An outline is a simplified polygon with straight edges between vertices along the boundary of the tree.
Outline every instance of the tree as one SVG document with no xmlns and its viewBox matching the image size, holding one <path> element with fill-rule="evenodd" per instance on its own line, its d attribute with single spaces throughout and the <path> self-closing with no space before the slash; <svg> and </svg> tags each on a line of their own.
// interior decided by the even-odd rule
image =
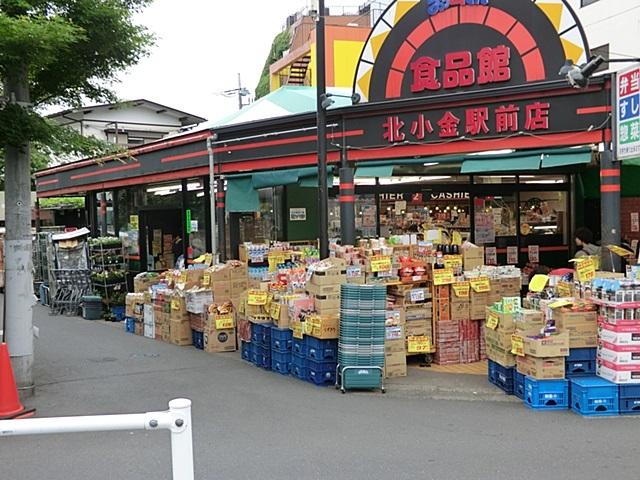
<svg viewBox="0 0 640 480">
<path fill-rule="evenodd" d="M 65 134 L 37 113 L 37 108 L 47 105 L 78 105 L 87 100 L 99 102 L 116 100 L 111 87 L 118 73 L 135 64 L 147 53 L 154 40 L 145 28 L 135 23 L 133 15 L 149 4 L 152 0 L 0 0 L 0 78 L 4 94 L 0 103 L 0 145 L 4 145 L 6 195 L 5 199 L 6 224 L 5 247 L 6 303 L 5 328 L 17 384 L 24 393 L 33 393 L 32 367 L 33 363 L 32 305 L 33 295 L 31 245 L 30 164 L 32 145 L 51 146 Z"/>
<path fill-rule="evenodd" d="M 274 63 L 282 58 L 285 51 L 290 48 L 291 35 L 289 30 L 284 30 L 275 37 L 273 42 L 266 61 L 255 93 L 256 99 L 258 99 L 270 93 L 270 66 Z"/>
</svg>

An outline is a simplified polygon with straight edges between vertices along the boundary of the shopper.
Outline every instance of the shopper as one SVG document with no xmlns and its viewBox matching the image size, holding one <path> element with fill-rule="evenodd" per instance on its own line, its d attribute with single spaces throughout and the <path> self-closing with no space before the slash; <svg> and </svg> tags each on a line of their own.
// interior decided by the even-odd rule
<svg viewBox="0 0 640 480">
<path fill-rule="evenodd" d="M 174 256 L 174 261 L 177 266 L 179 262 L 183 257 L 184 255 L 184 244 L 182 239 L 180 235 L 176 235 L 174 238 L 174 244 L 173 242 L 172 252 Z"/>
<path fill-rule="evenodd" d="M 579 258 L 589 256 L 599 256 L 601 252 L 601 248 L 593 243 L 593 233 L 587 227 L 582 227 L 577 229 L 575 233 L 575 243 L 578 248 L 574 258 Z"/>
</svg>

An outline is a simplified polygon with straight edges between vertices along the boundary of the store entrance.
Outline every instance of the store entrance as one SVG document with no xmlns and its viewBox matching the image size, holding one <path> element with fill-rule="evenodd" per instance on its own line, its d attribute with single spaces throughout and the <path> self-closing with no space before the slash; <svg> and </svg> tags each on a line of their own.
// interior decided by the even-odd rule
<svg viewBox="0 0 640 480">
<path fill-rule="evenodd" d="M 162 209 L 141 210 L 140 215 L 140 244 L 141 260 L 147 271 L 153 271 L 173 268 L 177 259 L 176 255 L 183 255 L 185 242 L 183 230 L 184 228 L 180 209 Z M 182 248 L 174 248 L 175 240 L 180 237 Z"/>
</svg>

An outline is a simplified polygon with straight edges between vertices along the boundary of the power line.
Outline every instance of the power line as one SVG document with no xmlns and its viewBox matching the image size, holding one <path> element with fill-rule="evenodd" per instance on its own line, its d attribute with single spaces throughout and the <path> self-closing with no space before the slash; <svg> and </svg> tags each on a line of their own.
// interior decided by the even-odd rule
<svg viewBox="0 0 640 480">
<path fill-rule="evenodd" d="M 596 25 L 604 22 L 613 18 L 615 18 L 629 12 L 640 8 L 640 5 L 633 7 L 613 15 L 606 17 L 602 18 L 599 20 L 595 22 L 585 25 L 584 24 L 584 28 Z"/>
</svg>

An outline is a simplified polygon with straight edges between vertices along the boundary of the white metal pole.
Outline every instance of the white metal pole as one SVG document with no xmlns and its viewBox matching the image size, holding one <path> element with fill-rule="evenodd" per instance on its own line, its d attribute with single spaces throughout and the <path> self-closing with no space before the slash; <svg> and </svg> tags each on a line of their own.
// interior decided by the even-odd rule
<svg viewBox="0 0 640 480">
<path fill-rule="evenodd" d="M 171 430 L 171 440 L 173 480 L 194 480 L 194 474 L 193 452 L 192 441 L 191 406 L 191 401 L 187 399 L 176 399 L 169 402 L 169 410 L 176 419 L 175 425 Z"/>
<path fill-rule="evenodd" d="M 216 209 L 215 186 L 214 157 L 214 148 L 213 143 L 218 136 L 214 134 L 207 139 L 207 144 L 209 160 L 209 173 L 210 195 L 210 216 L 211 238 L 211 244 L 213 257 L 215 262 L 217 258 L 217 254 L 216 225 Z"/>
</svg>

